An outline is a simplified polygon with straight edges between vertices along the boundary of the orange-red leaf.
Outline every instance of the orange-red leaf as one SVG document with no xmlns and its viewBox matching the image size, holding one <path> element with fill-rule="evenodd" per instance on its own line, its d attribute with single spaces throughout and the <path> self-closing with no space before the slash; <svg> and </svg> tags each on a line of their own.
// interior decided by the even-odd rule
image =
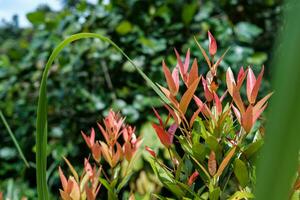
<svg viewBox="0 0 300 200">
<path fill-rule="evenodd" d="M 187 85 L 188 88 L 198 77 L 198 68 L 197 59 L 194 59 L 191 69 L 189 73 Z"/>
<path fill-rule="evenodd" d="M 233 156 L 235 152 L 236 149 L 235 145 L 229 152 L 223 160 L 220 165 L 216 174 L 216 177 L 222 176 L 221 175 L 226 167 Z"/>
<path fill-rule="evenodd" d="M 174 96 L 176 95 L 178 91 L 176 85 L 174 81 L 171 73 L 169 69 L 166 65 L 164 61 L 162 63 L 164 73 L 168 86 L 169 89 L 172 95 Z"/>
<path fill-rule="evenodd" d="M 184 115 L 186 111 L 191 100 L 192 99 L 195 92 L 199 83 L 200 79 L 201 78 L 199 78 L 195 80 L 184 94 L 182 97 L 182 98 L 179 105 L 180 110 Z"/>
<path fill-rule="evenodd" d="M 257 79 L 254 86 L 253 87 L 252 92 L 251 90 L 250 103 L 253 104 L 254 104 L 256 100 L 256 98 L 258 94 L 259 89 L 260 87 L 264 72 L 264 66 L 263 66 L 259 75 L 257 78 Z"/>
<path fill-rule="evenodd" d="M 263 106 L 272 95 L 274 93 L 272 92 L 268 94 L 263 98 L 256 103 L 253 109 L 254 114 L 255 113 L 263 107 Z"/>
<path fill-rule="evenodd" d="M 211 68 L 211 64 L 210 60 L 205 51 L 197 40 L 195 36 L 194 39 L 197 45 L 201 51 L 201 52 L 205 59 L 209 67 L 210 68 Z"/>
<path fill-rule="evenodd" d="M 254 122 L 253 119 L 254 121 L 253 114 L 253 106 L 251 105 L 249 105 L 245 113 L 242 114 L 241 122 L 243 127 L 247 133 L 249 133 L 252 127 Z"/>
</svg>

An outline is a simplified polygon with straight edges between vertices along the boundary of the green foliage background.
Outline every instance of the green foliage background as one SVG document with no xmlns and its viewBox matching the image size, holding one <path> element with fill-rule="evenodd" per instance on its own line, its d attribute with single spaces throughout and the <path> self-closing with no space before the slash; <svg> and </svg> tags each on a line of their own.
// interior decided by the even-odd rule
<svg viewBox="0 0 300 200">
<path fill-rule="evenodd" d="M 271 52 L 281 16 L 281 1 L 269 0 L 262 1 L 250 0 L 237 1 L 233 0 L 207 1 L 162 1 L 112 0 L 108 5 L 100 2 L 96 5 L 89 4 L 84 1 L 65 0 L 63 9 L 56 12 L 52 11 L 46 6 L 41 6 L 33 12 L 26 14 L 33 26 L 29 28 L 20 28 L 16 19 L 5 23 L 0 28 L 0 108 L 4 114 L 28 160 L 34 163 L 35 125 L 38 88 L 44 66 L 53 48 L 65 37 L 78 32 L 94 32 L 107 35 L 124 50 L 153 81 L 162 83 L 161 62 L 164 58 L 170 65 L 175 65 L 174 47 L 184 54 L 189 47 L 192 51 L 192 55 L 202 62 L 200 68 L 203 72 L 207 69 L 202 57 L 193 40 L 194 34 L 205 48 L 208 43 L 207 30 L 211 31 L 217 39 L 220 54 L 228 47 L 232 47 L 221 65 L 221 71 L 225 71 L 229 65 L 234 70 L 242 65 L 246 66 L 251 65 L 256 73 L 264 62 L 266 66 L 266 80 L 262 88 L 265 92 L 270 90 L 269 80 L 272 67 L 268 63 L 272 56 Z M 51 70 L 48 85 L 49 106 L 48 119 L 51 128 L 49 132 L 49 184 L 53 193 L 57 193 L 59 184 L 56 170 L 59 164 L 63 165 L 61 156 L 65 155 L 76 165 L 83 164 L 81 158 L 88 153 L 80 134 L 80 130 L 88 131 L 111 106 L 120 110 L 127 118 L 127 122 L 133 123 L 147 134 L 150 126 L 142 124 L 152 119 L 151 107 L 161 105 L 159 100 L 130 65 L 111 47 L 99 41 L 82 40 L 66 48 Z M 35 194 L 35 168 L 27 169 L 19 157 L 16 149 L 3 124 L 0 124 L 0 190 L 4 191 L 16 199 L 23 195 L 33 198 Z M 139 177 L 145 176 L 148 182 L 153 178 L 145 172 L 151 167 L 145 166 Z M 142 162 L 136 170 L 141 171 L 144 164 Z M 141 195 L 147 192 L 139 188 Z M 154 184 L 152 188 L 159 188 L 158 184 Z"/>
</svg>

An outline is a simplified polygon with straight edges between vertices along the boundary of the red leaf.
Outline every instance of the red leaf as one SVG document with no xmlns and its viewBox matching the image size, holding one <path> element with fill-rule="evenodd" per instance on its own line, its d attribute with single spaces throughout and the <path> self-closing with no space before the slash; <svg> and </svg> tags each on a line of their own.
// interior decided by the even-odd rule
<svg viewBox="0 0 300 200">
<path fill-rule="evenodd" d="M 199 175 L 200 174 L 196 171 L 189 177 L 188 181 L 188 185 L 191 186 L 195 181 Z"/>
<path fill-rule="evenodd" d="M 216 54 L 217 48 L 217 44 L 215 39 L 211 33 L 209 32 L 211 31 L 208 31 L 209 45 L 209 52 L 211 56 L 214 56 Z"/>
<path fill-rule="evenodd" d="M 152 126 L 154 129 L 162 144 L 168 148 L 172 144 L 170 139 L 170 135 L 165 131 L 163 127 L 159 126 L 156 124 L 152 124 Z"/>
<path fill-rule="evenodd" d="M 82 135 L 89 148 L 92 148 L 94 144 L 95 140 L 95 132 L 93 128 L 91 129 L 91 133 L 90 137 L 86 136 L 84 132 L 82 130 L 81 133 Z"/>
<path fill-rule="evenodd" d="M 156 157 L 156 155 L 155 151 L 150 148 L 151 147 L 145 146 L 146 151 L 147 151 L 154 157 Z"/>
<path fill-rule="evenodd" d="M 174 81 L 171 73 L 169 69 L 166 65 L 164 61 L 162 63 L 164 73 L 168 86 L 168 87 L 170 90 L 172 95 L 174 96 L 176 95 L 178 91 L 176 85 Z"/>
<path fill-rule="evenodd" d="M 198 97 L 194 95 L 194 97 L 193 97 L 195 102 L 199 108 L 203 108 L 201 109 L 203 114 L 208 118 L 212 117 L 212 113 L 211 112 L 207 106 L 207 105 L 202 102 Z"/>
<path fill-rule="evenodd" d="M 155 108 L 152 108 L 156 117 L 159 121 L 160 126 L 164 127 L 163 121 L 162 120 L 160 116 L 156 110 Z"/>
<path fill-rule="evenodd" d="M 175 121 L 178 126 L 181 122 L 181 120 L 179 116 L 176 111 L 172 110 L 172 108 L 171 108 L 167 105 L 165 103 L 164 107 L 165 106 Z"/>
<path fill-rule="evenodd" d="M 217 164 L 214 151 L 211 151 L 208 161 L 208 170 L 210 175 L 213 176 L 216 174 L 217 168 Z"/>
</svg>

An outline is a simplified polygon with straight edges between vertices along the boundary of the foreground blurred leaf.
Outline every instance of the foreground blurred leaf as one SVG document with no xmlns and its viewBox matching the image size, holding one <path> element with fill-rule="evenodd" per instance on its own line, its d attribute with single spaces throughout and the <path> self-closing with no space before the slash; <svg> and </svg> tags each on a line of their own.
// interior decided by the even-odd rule
<svg viewBox="0 0 300 200">
<path fill-rule="evenodd" d="M 249 179 L 247 167 L 245 163 L 241 160 L 240 159 L 236 159 L 234 163 L 234 173 L 239 182 L 242 187 L 245 187 L 249 181 Z"/>
<path fill-rule="evenodd" d="M 300 28 L 298 19 L 300 18 L 300 1 L 296 0 L 286 0 L 285 17 L 283 31 L 278 39 L 279 48 L 275 54 L 273 64 L 275 67 L 274 85 L 275 93 L 272 99 L 270 107 L 269 119 L 266 130 L 266 141 L 261 154 L 258 167 L 256 195 L 258 200 L 267 200 L 265 199 L 279 200 L 288 199 L 291 184 L 297 168 L 299 156 L 300 142 L 300 133 L 299 135 L 300 125 L 299 120 L 300 106 L 299 102 L 300 96 L 299 88 L 300 82 L 299 76 L 300 70 L 299 65 L 300 59 L 299 55 L 300 33 Z"/>
</svg>

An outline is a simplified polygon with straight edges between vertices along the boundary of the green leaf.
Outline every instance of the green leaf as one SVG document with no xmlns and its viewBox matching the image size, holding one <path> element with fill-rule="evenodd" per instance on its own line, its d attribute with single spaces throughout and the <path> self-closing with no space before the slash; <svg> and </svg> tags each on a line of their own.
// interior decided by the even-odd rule
<svg viewBox="0 0 300 200">
<path fill-rule="evenodd" d="M 254 195 L 251 193 L 243 191 L 238 191 L 233 194 L 235 195 L 233 195 L 228 199 L 231 200 L 235 200 L 250 199 L 254 199 Z"/>
<path fill-rule="evenodd" d="M 211 136 L 207 137 L 205 141 L 206 143 L 210 149 L 211 150 L 212 150 L 217 154 L 220 150 L 220 146 L 217 140 L 214 136 Z"/>
<path fill-rule="evenodd" d="M 43 23 L 45 19 L 45 12 L 43 11 L 35 11 L 37 12 L 32 12 L 27 14 L 26 16 L 29 21 L 33 24 L 35 25 Z"/>
<path fill-rule="evenodd" d="M 191 190 L 189 186 L 181 182 L 177 181 L 176 181 L 178 185 L 189 193 L 191 194 L 189 195 L 192 195 L 194 200 L 200 200 L 202 199 L 198 196 L 197 192 L 196 194 L 193 190 Z"/>
<path fill-rule="evenodd" d="M 129 174 L 122 178 L 121 182 L 119 183 L 117 188 L 116 191 L 117 189 L 117 193 L 127 184 L 130 179 L 132 175 L 132 173 L 129 173 Z"/>
<path fill-rule="evenodd" d="M 246 187 L 246 185 L 247 185 L 249 181 L 249 177 L 248 170 L 246 165 L 242 160 L 238 159 L 237 158 L 234 162 L 234 173 L 239 182 L 242 187 Z"/>
<path fill-rule="evenodd" d="M 202 144 L 198 142 L 199 143 L 194 143 L 192 147 L 193 156 L 199 161 L 202 162 L 204 159 L 206 154 L 205 153 L 205 146 Z"/>
<path fill-rule="evenodd" d="M 182 13 L 181 18 L 182 16 L 182 20 L 186 25 L 190 23 L 192 20 L 196 12 L 198 7 L 198 3 L 197 2 L 195 3 L 189 4 L 185 4 L 183 7 Z"/>
<path fill-rule="evenodd" d="M 252 24 L 248 22 L 239 22 L 235 27 L 235 32 L 237 36 L 240 41 L 250 43 L 254 41 L 255 37 L 262 33 L 262 29 L 253 24 Z"/>
<path fill-rule="evenodd" d="M 27 168 L 28 166 L 29 168 L 29 164 L 23 153 L 23 152 L 19 144 L 12 131 L 11 130 L 11 129 L 6 120 L 1 110 L 0 111 L 0 117 L 10 136 L 13 141 L 14 144 L 17 149 L 18 152 L 21 158 L 24 162 Z"/>
<path fill-rule="evenodd" d="M 156 194 L 152 194 L 152 196 L 153 196 L 160 200 L 176 200 L 173 198 L 166 197 Z"/>
<path fill-rule="evenodd" d="M 116 28 L 116 30 L 120 35 L 124 35 L 128 33 L 132 30 L 132 25 L 129 21 L 125 20 L 126 21 L 122 21 Z"/>
<path fill-rule="evenodd" d="M 247 62 L 254 65 L 261 65 L 268 59 L 268 55 L 266 53 L 262 52 L 257 52 L 255 53 L 250 57 L 247 58 Z"/>
<path fill-rule="evenodd" d="M 186 137 L 184 137 L 181 135 L 178 137 L 177 137 L 182 147 L 187 154 L 192 155 L 193 155 L 192 146 L 188 141 Z"/>
<path fill-rule="evenodd" d="M 296 190 L 295 192 L 294 190 L 293 196 L 292 194 L 291 200 L 299 200 L 300 198 L 300 190 Z"/>
<path fill-rule="evenodd" d="M 184 194 L 185 192 L 177 185 L 175 180 L 172 174 L 166 169 L 165 169 L 159 165 L 156 161 L 152 159 L 152 160 L 149 161 L 152 168 L 155 174 L 167 189 L 171 191 L 175 196 L 180 197 L 184 196 Z"/>
<path fill-rule="evenodd" d="M 243 154 L 247 157 L 245 158 L 249 159 L 261 148 L 263 144 L 263 140 L 262 139 L 257 141 L 253 143 L 252 143 L 249 145 L 248 146 L 243 152 Z"/>
<path fill-rule="evenodd" d="M 99 180 L 104 187 L 108 190 L 108 195 L 110 198 L 108 199 L 117 200 L 118 198 L 116 194 L 115 195 L 114 189 L 111 185 L 107 180 L 100 177 L 99 176 Z"/>
<path fill-rule="evenodd" d="M 209 200 L 219 200 L 220 195 L 221 191 L 219 187 L 215 188 L 209 193 Z"/>
</svg>

